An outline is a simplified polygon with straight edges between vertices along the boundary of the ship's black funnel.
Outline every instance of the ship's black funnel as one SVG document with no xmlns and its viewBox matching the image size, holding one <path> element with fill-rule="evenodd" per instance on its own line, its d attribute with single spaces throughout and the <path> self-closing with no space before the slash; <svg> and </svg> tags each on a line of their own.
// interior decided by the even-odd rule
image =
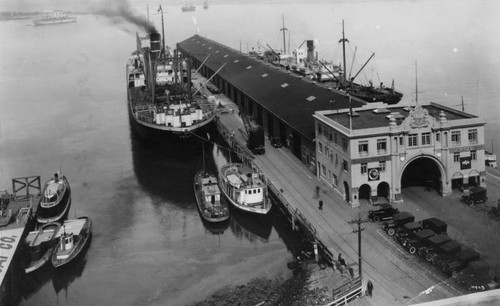
<svg viewBox="0 0 500 306">
<path fill-rule="evenodd" d="M 312 40 L 307 40 L 307 60 L 309 61 L 313 61 L 314 59 L 314 48 L 315 50 L 314 41 Z"/>
<path fill-rule="evenodd" d="M 159 33 L 153 32 L 149 34 L 150 40 L 151 51 L 154 57 L 154 58 L 158 58 L 159 55 L 161 50 L 161 36 Z"/>
</svg>

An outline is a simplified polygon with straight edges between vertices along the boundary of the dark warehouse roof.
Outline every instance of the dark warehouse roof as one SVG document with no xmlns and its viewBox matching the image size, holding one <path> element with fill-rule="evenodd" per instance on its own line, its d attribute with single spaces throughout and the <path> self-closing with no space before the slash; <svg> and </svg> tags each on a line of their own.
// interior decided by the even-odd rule
<svg viewBox="0 0 500 306">
<path fill-rule="evenodd" d="M 224 68 L 217 74 L 221 77 L 294 129 L 309 139 L 314 139 L 315 129 L 313 115 L 315 111 L 333 109 L 342 109 L 349 108 L 348 98 L 343 94 L 318 85 L 311 81 L 303 79 L 299 76 L 283 69 L 257 59 L 209 39 L 195 35 L 177 44 L 178 48 L 200 62 L 204 61 L 210 53 L 210 56 L 204 65 L 215 72 L 225 63 Z M 353 107 L 360 107 L 365 103 L 353 97 L 351 102 Z M 332 99 L 336 102 L 331 103 Z"/>
</svg>

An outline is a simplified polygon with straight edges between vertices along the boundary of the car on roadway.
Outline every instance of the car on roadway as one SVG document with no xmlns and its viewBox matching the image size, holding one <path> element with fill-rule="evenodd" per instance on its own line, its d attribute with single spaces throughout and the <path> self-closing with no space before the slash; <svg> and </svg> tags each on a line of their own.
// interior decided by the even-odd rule
<svg viewBox="0 0 500 306">
<path fill-rule="evenodd" d="M 384 221 L 393 219 L 394 214 L 398 213 L 399 209 L 398 208 L 394 208 L 391 204 L 387 203 L 382 203 L 384 204 L 380 204 L 377 210 L 369 210 L 368 214 L 368 218 L 373 222 Z"/>
<path fill-rule="evenodd" d="M 392 219 L 382 223 L 382 229 L 387 232 L 389 236 L 394 236 L 396 232 L 399 228 L 405 224 L 412 222 L 414 222 L 415 218 L 411 213 L 407 212 L 401 212 L 394 214 Z"/>
</svg>

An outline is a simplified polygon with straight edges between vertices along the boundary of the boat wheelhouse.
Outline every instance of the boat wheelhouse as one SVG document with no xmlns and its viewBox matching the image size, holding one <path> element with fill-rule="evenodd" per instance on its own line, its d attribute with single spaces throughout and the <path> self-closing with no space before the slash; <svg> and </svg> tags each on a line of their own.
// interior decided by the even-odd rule
<svg viewBox="0 0 500 306">
<path fill-rule="evenodd" d="M 240 163 L 232 163 L 224 165 L 221 169 L 219 183 L 222 191 L 233 206 L 243 211 L 259 214 L 267 214 L 271 208 L 271 203 L 268 194 L 267 186 L 259 174 L 254 171 L 250 167 Z"/>
<path fill-rule="evenodd" d="M 37 217 L 36 218 L 38 223 L 46 223 L 59 221 L 66 217 L 71 203 L 71 191 L 69 183 L 66 177 L 58 172 L 51 179 L 46 182 L 43 188 L 42 195 L 36 213 Z"/>
<path fill-rule="evenodd" d="M 224 197 L 221 196 L 221 193 L 218 185 L 216 176 L 207 173 L 203 171 L 199 171 L 195 176 L 194 183 L 194 189 L 197 203 L 200 213 L 204 220 L 211 222 L 221 222 L 226 220 L 230 217 L 228 205 Z"/>
</svg>

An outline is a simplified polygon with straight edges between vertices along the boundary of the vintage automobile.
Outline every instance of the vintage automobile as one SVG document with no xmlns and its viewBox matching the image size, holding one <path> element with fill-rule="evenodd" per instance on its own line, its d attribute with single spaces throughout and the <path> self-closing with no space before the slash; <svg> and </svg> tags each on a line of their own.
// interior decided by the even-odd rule
<svg viewBox="0 0 500 306">
<path fill-rule="evenodd" d="M 479 203 L 485 203 L 488 199 L 487 195 L 487 191 L 484 187 L 475 186 L 465 189 L 462 198 L 463 201 L 470 206 L 472 206 Z"/>
<path fill-rule="evenodd" d="M 270 142 L 273 147 L 277 148 L 281 148 L 282 146 L 281 140 L 279 136 L 277 136 L 271 135 L 270 138 Z"/>
<path fill-rule="evenodd" d="M 447 230 L 447 224 L 443 221 L 437 218 L 432 217 L 416 222 L 407 223 L 401 227 L 397 230 L 395 236 L 395 240 L 405 247 L 407 247 L 408 240 L 412 234 L 419 231 L 424 229 L 428 229 L 432 230 L 436 234 L 445 233 Z"/>
<path fill-rule="evenodd" d="M 436 248 L 430 249 L 427 251 L 426 260 L 434 264 L 438 264 L 442 262 L 447 262 L 456 258 L 456 254 L 461 251 L 462 245 L 456 241 L 452 240 L 440 245 Z"/>
<path fill-rule="evenodd" d="M 480 254 L 472 249 L 468 247 L 462 247 L 462 250 L 453 257 L 445 261 L 440 261 L 440 266 L 443 271 L 449 275 L 453 275 L 453 273 L 459 271 L 467 266 L 469 262 L 480 259 Z"/>
<path fill-rule="evenodd" d="M 394 236 L 396 232 L 399 228 L 405 224 L 412 222 L 414 222 L 415 218 L 411 213 L 407 212 L 401 212 L 394 214 L 393 219 L 382 223 L 382 229 L 387 232 L 389 236 Z"/>
<path fill-rule="evenodd" d="M 436 236 L 435 232 L 429 229 L 422 229 L 422 230 L 415 232 L 411 234 L 403 241 L 402 245 L 408 250 L 410 254 L 414 255 L 416 253 L 418 249 L 427 239 L 431 237 Z"/>
<path fill-rule="evenodd" d="M 394 214 L 398 213 L 399 209 L 398 208 L 394 208 L 391 204 L 387 203 L 383 203 L 385 204 L 380 204 L 378 209 L 376 210 L 370 210 L 368 213 L 368 218 L 373 222 L 384 221 L 393 219 Z"/>
<path fill-rule="evenodd" d="M 443 233 L 427 238 L 417 245 L 417 253 L 420 257 L 426 258 L 428 253 L 433 251 L 443 244 L 451 241 L 451 239 L 446 233 Z"/>
</svg>

